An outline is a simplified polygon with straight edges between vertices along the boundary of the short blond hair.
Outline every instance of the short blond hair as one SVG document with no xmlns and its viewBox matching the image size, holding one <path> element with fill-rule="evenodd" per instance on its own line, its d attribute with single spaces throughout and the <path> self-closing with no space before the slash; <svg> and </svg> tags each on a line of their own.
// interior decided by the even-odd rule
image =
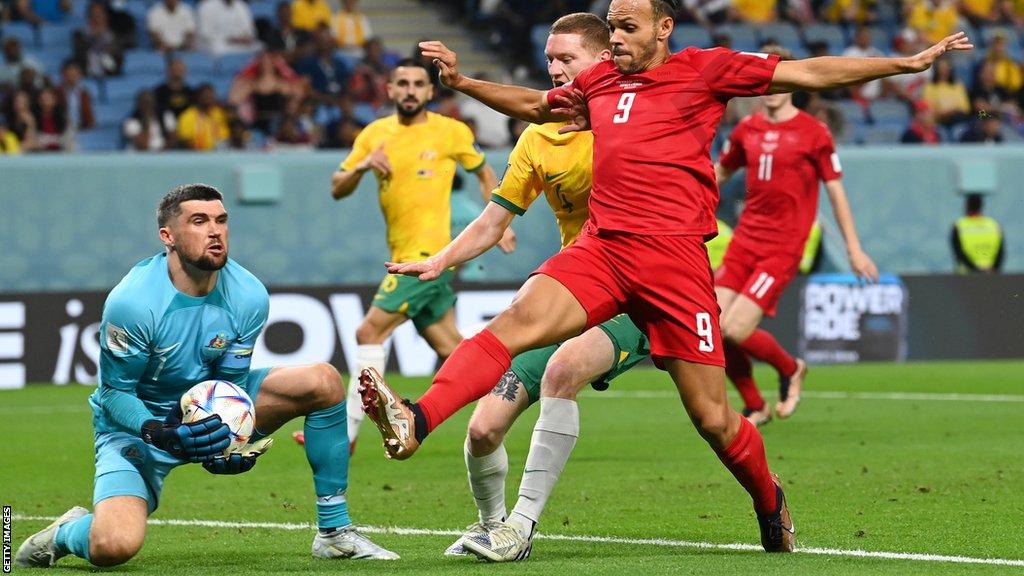
<svg viewBox="0 0 1024 576">
<path fill-rule="evenodd" d="M 588 13 L 573 13 L 561 17 L 553 23 L 549 31 L 549 35 L 564 34 L 578 34 L 581 38 L 581 45 L 595 56 L 602 51 L 611 49 L 609 29 L 605 22 L 595 15 Z"/>
</svg>

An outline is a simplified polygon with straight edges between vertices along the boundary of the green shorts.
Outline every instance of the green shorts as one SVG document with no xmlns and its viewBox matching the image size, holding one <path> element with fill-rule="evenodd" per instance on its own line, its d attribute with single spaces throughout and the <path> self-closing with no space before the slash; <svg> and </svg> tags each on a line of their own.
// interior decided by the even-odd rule
<svg viewBox="0 0 1024 576">
<path fill-rule="evenodd" d="M 609 336 L 614 347 L 616 361 L 612 367 L 591 384 L 596 390 L 606 390 L 609 382 L 649 356 L 650 346 L 648 339 L 625 314 L 621 314 L 597 326 Z M 510 369 L 523 384 L 527 391 L 530 403 L 539 400 L 541 380 L 548 361 L 560 344 L 556 344 L 542 348 L 528 351 L 515 357 Z"/>
<path fill-rule="evenodd" d="M 403 314 L 412 320 L 417 330 L 421 331 L 437 322 L 454 306 L 456 295 L 450 284 L 454 276 L 454 271 L 447 270 L 434 280 L 421 281 L 414 277 L 388 274 L 380 285 L 371 304 L 387 312 Z"/>
</svg>

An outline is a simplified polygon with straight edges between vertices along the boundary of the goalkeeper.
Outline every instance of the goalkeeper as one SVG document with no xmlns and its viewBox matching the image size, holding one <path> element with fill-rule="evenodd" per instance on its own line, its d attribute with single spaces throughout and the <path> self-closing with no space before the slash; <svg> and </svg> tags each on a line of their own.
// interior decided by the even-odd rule
<svg viewBox="0 0 1024 576">
<path fill-rule="evenodd" d="M 312 543 L 313 557 L 392 559 L 399 557 L 354 531 L 347 508 L 348 460 L 345 390 L 340 374 L 329 364 L 249 370 L 254 343 L 267 321 L 269 302 L 267 290 L 257 278 L 228 257 L 228 217 L 219 191 L 202 183 L 177 187 L 162 198 L 157 211 L 160 239 L 166 250 L 137 264 L 110 293 L 104 305 L 100 334 L 101 345 L 99 387 L 90 397 L 95 431 L 96 469 L 92 513 L 75 506 L 47 528 L 29 537 L 16 552 L 18 566 L 49 567 L 64 555 L 73 554 L 101 567 L 121 564 L 132 558 L 143 545 L 148 515 L 156 511 L 165 476 L 178 465 L 197 462 L 214 475 L 248 472 L 271 443 L 266 436 L 294 417 L 305 416 L 306 454 L 313 472 L 319 530 Z M 180 396 L 194 384 L 209 379 L 228 380 L 244 388 L 255 403 L 256 423 L 251 443 L 225 456 L 229 441 L 228 427 L 216 415 L 190 424 L 181 423 Z"/>
</svg>

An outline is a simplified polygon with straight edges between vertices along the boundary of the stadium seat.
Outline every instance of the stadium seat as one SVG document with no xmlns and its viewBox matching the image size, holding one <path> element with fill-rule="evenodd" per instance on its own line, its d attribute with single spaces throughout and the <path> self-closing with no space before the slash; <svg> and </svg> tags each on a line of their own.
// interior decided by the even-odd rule
<svg viewBox="0 0 1024 576">
<path fill-rule="evenodd" d="M 906 125 L 910 120 L 910 113 L 906 104 L 902 102 L 890 100 L 875 100 L 870 107 L 870 113 L 876 124 L 894 124 Z"/>
<path fill-rule="evenodd" d="M 91 130 L 80 132 L 76 135 L 77 149 L 82 152 L 113 151 L 118 150 L 121 146 L 121 139 L 120 126 L 113 126 L 109 127 L 95 128 Z"/>
<path fill-rule="evenodd" d="M 109 103 L 97 102 L 94 108 L 96 119 L 96 127 L 100 128 L 119 127 L 124 119 L 131 114 L 134 107 L 134 100 L 121 100 Z"/>
<path fill-rule="evenodd" d="M 698 25 L 682 24 L 675 27 L 669 40 L 671 50 L 675 52 L 690 46 L 695 46 L 701 48 L 709 48 L 712 44 L 711 34 L 704 28 Z"/>
<path fill-rule="evenodd" d="M 40 43 L 35 30 L 31 25 L 23 22 L 10 22 L 0 27 L 0 36 L 5 38 L 12 37 L 19 39 L 23 48 L 28 49 L 35 47 L 39 47 Z"/>
<path fill-rule="evenodd" d="M 881 26 L 873 26 L 869 28 L 872 40 L 871 44 L 885 54 L 891 54 L 893 51 L 893 40 L 891 35 L 888 30 Z"/>
<path fill-rule="evenodd" d="M 184 62 L 189 74 L 213 74 L 215 71 L 215 66 L 213 58 L 206 53 L 191 51 L 176 52 L 176 57 Z"/>
<path fill-rule="evenodd" d="M 72 37 L 75 30 L 81 28 L 77 22 L 62 22 L 58 23 L 47 24 L 40 27 L 40 38 L 43 46 L 47 48 L 62 48 L 69 51 L 72 44 Z"/>
<path fill-rule="evenodd" d="M 116 77 L 94 80 L 96 84 L 100 102 L 109 103 L 132 101 L 140 90 L 154 87 L 163 81 L 163 74 L 137 74 L 129 76 Z"/>
<path fill-rule="evenodd" d="M 867 124 L 867 116 L 864 107 L 852 100 L 840 100 L 835 103 L 839 109 L 843 114 L 849 124 Z"/>
<path fill-rule="evenodd" d="M 726 34 L 731 40 L 733 49 L 744 51 L 756 51 L 760 46 L 755 29 L 751 26 L 742 24 L 728 24 L 717 26 L 714 31 L 717 34 Z"/>
<path fill-rule="evenodd" d="M 815 42 L 824 42 L 828 45 L 830 54 L 837 55 L 841 54 L 845 49 L 848 44 L 842 28 L 837 25 L 827 24 L 812 24 L 805 27 L 803 31 L 804 41 L 809 44 Z"/>
<path fill-rule="evenodd" d="M 228 53 L 219 57 L 214 60 L 214 69 L 218 75 L 222 75 L 227 74 L 233 77 L 235 75 L 251 61 L 256 57 L 256 53 Z"/>
<path fill-rule="evenodd" d="M 141 73 L 156 74 L 164 74 L 166 70 L 166 60 L 164 55 L 158 52 L 140 49 L 125 52 L 124 70 L 125 75 L 133 75 Z"/>
<path fill-rule="evenodd" d="M 255 1 L 248 4 L 253 17 L 253 19 L 261 18 L 266 18 L 272 22 L 276 22 L 276 11 L 277 3 L 272 1 Z"/>
<path fill-rule="evenodd" d="M 70 49 L 64 48 L 57 48 L 35 49 L 29 48 L 24 50 L 25 54 L 37 60 L 43 67 L 45 72 L 49 75 L 54 76 L 58 75 L 64 60 L 70 57 Z"/>
<path fill-rule="evenodd" d="M 864 133 L 863 141 L 865 145 L 892 145 L 899 144 L 901 139 L 902 134 L 906 128 L 902 126 L 892 126 L 886 125 L 884 126 L 871 126 L 866 129 Z"/>
<path fill-rule="evenodd" d="M 792 50 L 791 46 L 802 46 L 803 42 L 798 29 L 792 24 L 784 22 L 762 24 L 758 29 L 759 40 L 761 44 L 773 39 L 779 44 Z"/>
</svg>

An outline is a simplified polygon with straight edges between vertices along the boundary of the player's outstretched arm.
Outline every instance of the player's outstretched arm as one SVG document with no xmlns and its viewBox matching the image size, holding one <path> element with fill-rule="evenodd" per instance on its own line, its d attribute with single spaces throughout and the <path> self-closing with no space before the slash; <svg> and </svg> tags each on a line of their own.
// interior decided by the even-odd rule
<svg viewBox="0 0 1024 576">
<path fill-rule="evenodd" d="M 889 58 L 824 57 L 778 62 L 768 93 L 782 93 L 800 90 L 815 91 L 833 89 L 900 74 L 916 73 L 929 69 L 935 60 L 947 52 L 953 51 L 970 50 L 974 48 L 964 32 L 959 32 L 945 38 L 941 41 L 914 56 Z"/>
<path fill-rule="evenodd" d="M 478 80 L 464 76 L 458 71 L 457 54 L 438 41 L 426 41 L 418 43 L 424 57 L 430 57 L 440 69 L 440 78 L 443 84 L 467 95 L 506 115 L 533 123 L 541 123 L 564 120 L 566 117 L 552 113 L 546 99 L 546 92 L 539 90 Z"/>
<path fill-rule="evenodd" d="M 497 244 L 514 217 L 513 213 L 493 202 L 489 202 L 484 211 L 451 242 L 437 254 L 426 260 L 418 262 L 400 263 L 385 262 L 386 266 L 390 274 L 400 274 L 417 277 L 422 281 L 432 280 L 440 276 L 447 268 L 461 264 L 478 256 Z"/>
<path fill-rule="evenodd" d="M 481 169 L 476 172 L 478 180 L 480 192 L 486 206 L 490 204 L 490 198 L 492 191 L 498 188 L 499 184 L 496 174 L 489 164 L 485 164 Z M 517 238 L 510 225 L 504 231 L 498 243 L 499 248 L 506 254 L 514 251 L 517 244 Z"/>
<path fill-rule="evenodd" d="M 825 182 L 826 188 L 835 217 L 844 239 L 851 268 L 854 274 L 862 279 L 875 282 L 880 278 L 876 265 L 862 249 L 844 187 L 841 180 L 836 179 Z"/>
</svg>

